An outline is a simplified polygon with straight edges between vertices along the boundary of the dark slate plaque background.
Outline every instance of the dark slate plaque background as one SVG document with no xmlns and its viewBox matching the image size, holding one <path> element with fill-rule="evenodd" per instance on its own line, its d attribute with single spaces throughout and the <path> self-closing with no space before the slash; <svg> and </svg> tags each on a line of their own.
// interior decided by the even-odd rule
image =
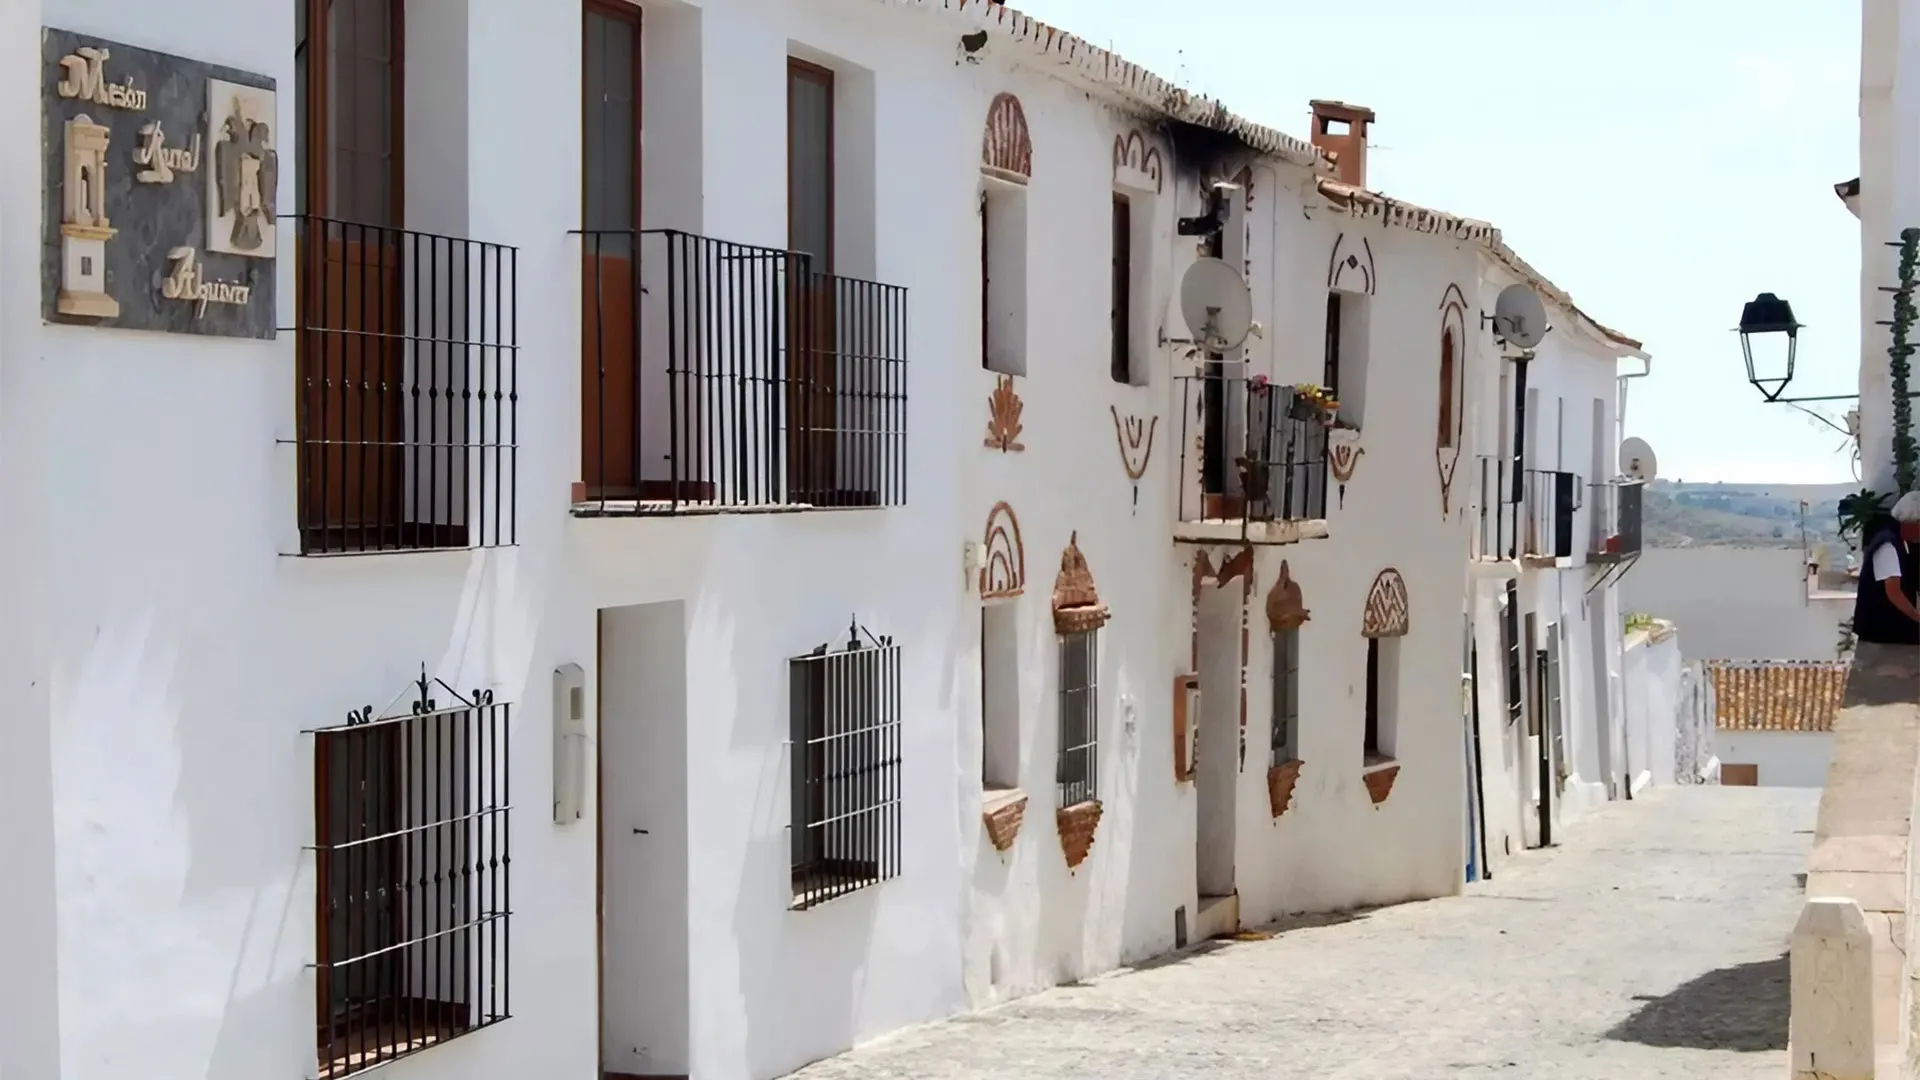
<svg viewBox="0 0 1920 1080">
<path fill-rule="evenodd" d="M 206 240 L 207 185 L 214 157 L 207 129 L 210 77 L 266 90 L 276 89 L 272 78 L 47 27 L 43 31 L 43 318 L 55 322 L 179 333 L 273 339 L 276 332 L 276 260 L 208 252 Z M 82 113 L 112 131 L 107 156 L 107 215 L 117 234 L 106 243 L 106 291 L 121 306 L 118 317 L 104 319 L 62 314 L 56 310 L 61 278 L 61 210 L 63 202 L 64 123 Z M 60 59 L 83 45 L 109 49 L 103 77 L 148 92 L 147 109 L 137 112 L 59 96 Z M 170 269 L 166 253 L 181 244 L 196 247 L 203 280 L 238 282 L 252 287 L 248 305 L 208 303 L 203 316 L 196 318 L 197 302 L 164 299 L 160 288 Z M 134 181 L 140 126 L 161 121 L 169 147 L 186 147 L 196 132 L 202 140 L 199 168 L 193 174 L 177 173 L 171 184 L 144 184 Z M 272 140 L 285 172 L 295 161 L 276 117 Z"/>
</svg>

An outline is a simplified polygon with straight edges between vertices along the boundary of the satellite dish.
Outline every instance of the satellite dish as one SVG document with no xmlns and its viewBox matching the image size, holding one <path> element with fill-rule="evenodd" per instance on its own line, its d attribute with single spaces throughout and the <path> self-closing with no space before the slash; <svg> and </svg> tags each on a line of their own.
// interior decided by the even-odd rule
<svg viewBox="0 0 1920 1080">
<path fill-rule="evenodd" d="M 1497 297 L 1493 319 L 1495 335 L 1509 345 L 1521 349 L 1531 349 L 1540 344 L 1549 329 L 1543 304 L 1536 293 L 1525 284 L 1514 284 L 1503 289 Z"/>
<path fill-rule="evenodd" d="M 1637 437 L 1629 437 L 1623 441 L 1619 449 L 1620 468 L 1624 475 L 1643 482 L 1650 482 L 1657 476 L 1657 459 L 1651 447 L 1644 439 Z"/>
<path fill-rule="evenodd" d="M 1215 258 L 1201 258 L 1192 264 L 1184 274 L 1180 288 L 1181 311 L 1195 343 L 1212 352 L 1225 352 L 1239 347 L 1246 339 L 1252 327 L 1252 309 L 1249 289 L 1239 273 L 1228 262 Z"/>
</svg>

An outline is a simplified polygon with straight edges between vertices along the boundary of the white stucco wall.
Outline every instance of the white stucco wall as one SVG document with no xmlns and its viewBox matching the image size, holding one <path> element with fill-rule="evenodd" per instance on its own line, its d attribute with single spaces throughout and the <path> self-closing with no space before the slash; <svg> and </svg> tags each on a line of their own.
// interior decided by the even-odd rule
<svg viewBox="0 0 1920 1080">
<path fill-rule="evenodd" d="M 1836 655 L 1839 622 L 1852 616 L 1852 598 L 1809 599 L 1803 554 L 1796 548 L 1704 548 L 1648 549 L 1622 584 L 1626 611 L 1650 614 L 1680 627 L 1686 656 L 1699 659 L 1833 659 Z"/>
<path fill-rule="evenodd" d="M 1648 783 L 1663 785 L 1676 783 L 1677 740 L 1683 633 L 1663 626 L 1655 633 L 1638 630 L 1627 636 L 1624 655 L 1624 679 L 1626 710 L 1626 769 L 1635 792 Z M 1722 760 L 1726 760 L 1724 750 L 1716 748 Z"/>
<path fill-rule="evenodd" d="M 1716 752 L 1722 764 L 1751 764 L 1757 766 L 1759 786 L 1824 787 L 1834 737 L 1831 732 L 1721 731 L 1716 732 Z"/>
<path fill-rule="evenodd" d="M 1903 228 L 1920 225 L 1920 5 L 1911 0 L 1862 0 L 1861 96 L 1859 109 L 1861 189 L 1858 204 L 1860 228 L 1860 445 L 1863 485 L 1878 491 L 1894 490 L 1892 455 L 1892 405 L 1889 355 L 1892 331 L 1881 323 L 1890 317 L 1890 298 L 1885 290 L 1896 283 L 1897 251 L 1885 245 L 1897 241 Z"/>
</svg>

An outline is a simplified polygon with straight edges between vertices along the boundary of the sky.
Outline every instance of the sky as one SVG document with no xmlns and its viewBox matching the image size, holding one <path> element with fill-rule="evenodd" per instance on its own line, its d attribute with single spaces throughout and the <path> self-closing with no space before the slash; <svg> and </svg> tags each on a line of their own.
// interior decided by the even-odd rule
<svg viewBox="0 0 1920 1080">
<path fill-rule="evenodd" d="M 1765 290 L 1789 300 L 1803 328 L 1789 396 L 1847 393 L 1857 389 L 1859 232 L 1831 185 L 1857 176 L 1860 4 L 1847 0 L 1383 0 L 1357 5 L 1267 0 L 1014 0 L 1012 6 L 1214 98 L 1240 115 L 1306 138 L 1308 100 L 1327 97 L 1373 108 L 1368 186 L 1424 205 L 1493 222 L 1511 247 L 1601 322 L 1646 343 L 1653 374 L 1631 384 L 1625 427 L 1652 444 L 1666 480 L 1790 483 L 1848 482 L 1855 476 L 1843 436 L 1790 406 L 1764 403 L 1746 379 L 1735 326 L 1744 303 Z M 1811 406 L 1838 420 L 1851 402 Z"/>
</svg>

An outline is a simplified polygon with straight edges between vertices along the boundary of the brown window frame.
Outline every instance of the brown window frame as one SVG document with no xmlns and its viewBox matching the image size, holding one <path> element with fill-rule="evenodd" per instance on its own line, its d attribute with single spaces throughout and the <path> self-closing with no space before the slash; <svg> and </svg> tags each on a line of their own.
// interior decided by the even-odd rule
<svg viewBox="0 0 1920 1080">
<path fill-rule="evenodd" d="M 1438 418 L 1438 439 L 1437 444 L 1440 449 L 1452 449 L 1455 444 L 1455 417 L 1456 411 L 1455 378 L 1457 361 L 1456 344 L 1452 328 L 1448 327 L 1442 331 L 1440 366 L 1440 396 Z"/>
<path fill-rule="evenodd" d="M 1337 400 L 1339 396 L 1342 354 L 1341 327 L 1343 308 L 1341 294 L 1338 290 L 1328 290 L 1326 306 L 1326 324 L 1324 332 L 1323 380 L 1325 387 Z"/>
<path fill-rule="evenodd" d="M 788 292 L 792 318 L 785 381 L 787 430 L 785 440 L 788 501 L 821 505 L 840 505 L 849 499 L 839 480 L 840 421 L 837 280 L 834 275 L 837 222 L 837 127 L 838 87 L 833 69 L 789 55 L 787 66 L 787 140 L 788 250 L 792 252 Z M 824 88 L 827 98 L 825 134 L 826 188 L 825 253 L 799 252 L 795 213 L 794 182 L 796 121 L 793 85 L 804 81 Z"/>
</svg>

